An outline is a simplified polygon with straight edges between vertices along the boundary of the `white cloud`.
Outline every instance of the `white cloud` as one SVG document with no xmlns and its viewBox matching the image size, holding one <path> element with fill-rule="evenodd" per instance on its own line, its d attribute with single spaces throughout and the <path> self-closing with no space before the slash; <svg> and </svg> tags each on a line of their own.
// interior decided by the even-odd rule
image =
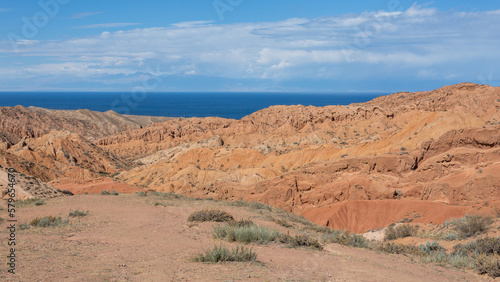
<svg viewBox="0 0 500 282">
<path fill-rule="evenodd" d="M 110 28 L 123 27 L 140 25 L 140 23 L 102 23 L 101 24 L 97 24 L 85 25 L 77 26 L 74 28 Z"/>
<path fill-rule="evenodd" d="M 166 27 L 138 28 L 113 32 L 105 31 L 95 36 L 53 41 L 31 41 L 25 40 L 17 42 L 19 53 L 9 52 L 10 42 L 0 43 L 0 56 L 16 56 L 25 63 L 21 65 L 4 64 L 0 66 L 1 82 L 20 77 L 51 76 L 65 78 L 69 76 L 102 82 L 107 75 L 122 76 L 113 78 L 113 83 L 125 83 L 126 77 L 142 71 L 148 66 L 161 66 L 162 75 L 195 76 L 200 75 L 231 79 L 314 79 L 321 77 L 340 79 L 364 79 L 384 74 L 396 77 L 404 75 L 421 79 L 434 77 L 436 73 L 444 73 L 443 78 L 459 78 L 471 71 L 469 65 L 476 66 L 498 64 L 500 57 L 496 49 L 500 44 L 500 31 L 491 27 L 500 25 L 499 11 L 466 13 L 462 14 L 441 12 L 434 9 L 414 5 L 405 11 L 384 11 L 310 19 L 295 18 L 277 22 L 220 24 L 204 21 L 178 23 Z M 83 26 L 79 28 L 108 28 L 134 26 L 138 23 L 108 23 Z M 43 58 L 30 63 L 29 57 Z"/>
<path fill-rule="evenodd" d="M 81 19 L 85 18 L 89 16 L 100 14 L 103 12 L 82 12 L 84 13 L 79 13 L 75 14 L 70 18 L 75 19 Z"/>
</svg>

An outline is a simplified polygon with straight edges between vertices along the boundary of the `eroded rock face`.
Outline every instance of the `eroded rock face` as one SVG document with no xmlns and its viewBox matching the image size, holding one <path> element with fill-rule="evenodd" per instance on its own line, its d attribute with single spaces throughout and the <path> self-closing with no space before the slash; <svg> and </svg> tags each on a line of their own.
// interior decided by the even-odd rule
<svg viewBox="0 0 500 282">
<path fill-rule="evenodd" d="M 113 111 L 108 111 L 103 113 L 86 110 L 68 111 L 70 110 L 52 110 L 34 107 L 26 108 L 22 106 L 17 106 L 13 107 L 0 107 L 0 130 L 1 134 L 8 135 L 8 140 L 13 143 L 17 143 L 22 137 L 35 138 L 43 136 L 53 130 L 66 130 L 80 135 L 90 140 L 94 140 L 100 138 L 126 130 L 141 128 L 148 125 L 153 122 L 164 121 L 171 118 L 160 117 L 132 116 L 121 115 Z"/>
<path fill-rule="evenodd" d="M 460 205 L 472 206 L 476 203 L 500 200 L 500 88 L 464 83 L 427 92 L 398 93 L 378 98 L 366 103 L 338 106 L 317 107 L 307 106 L 274 106 L 254 113 L 239 120 L 216 118 L 181 118 L 155 122 L 141 128 L 136 121 L 131 122 L 116 114 L 111 117 L 83 111 L 75 114 L 76 118 L 60 116 L 42 109 L 4 108 L 0 114 L 27 123 L 16 130 L 13 122 L 1 120 L 0 147 L 0 164 L 14 167 L 19 170 L 47 181 L 67 177 L 84 181 L 108 174 L 117 174 L 117 180 L 133 186 L 161 191 L 172 191 L 198 197 L 210 197 L 227 200 L 243 199 L 263 202 L 305 215 L 316 222 L 333 227 L 355 230 L 373 229 L 394 219 L 390 217 L 357 225 L 356 218 L 361 218 L 368 209 L 381 209 L 382 215 L 394 209 L 382 212 L 384 206 L 395 207 L 397 201 L 416 202 L 441 202 L 443 206 Z M 49 126 L 37 128 L 39 122 L 27 122 L 28 118 L 42 121 Z M 47 132 L 48 128 L 61 130 L 63 126 L 70 132 Z M 351 207 L 349 203 L 355 201 L 362 203 Z M 80 126 L 93 132 L 83 133 Z"/>
<path fill-rule="evenodd" d="M 33 198 L 42 199 L 57 197 L 60 197 L 65 195 L 62 191 L 56 188 L 51 185 L 46 183 L 35 177 L 30 176 L 23 173 L 15 172 L 9 173 L 14 176 L 15 199 L 16 201 L 29 199 Z M 3 167 L 0 167 L 0 190 L 1 192 L 0 199 L 6 199 L 10 197 L 7 194 L 9 187 L 10 182 L 8 175 L 9 174 L 7 169 Z"/>
</svg>

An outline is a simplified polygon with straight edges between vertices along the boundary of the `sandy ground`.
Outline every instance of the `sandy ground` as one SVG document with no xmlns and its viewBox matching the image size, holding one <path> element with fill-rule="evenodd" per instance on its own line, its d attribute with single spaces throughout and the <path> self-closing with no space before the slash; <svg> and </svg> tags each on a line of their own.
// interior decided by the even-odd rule
<svg viewBox="0 0 500 282">
<path fill-rule="evenodd" d="M 299 248 L 289 248 L 280 244 L 259 245 L 249 244 L 258 254 L 256 263 L 226 263 L 210 264 L 191 262 L 192 258 L 203 249 L 211 248 L 215 244 L 231 244 L 213 239 L 211 234 L 214 223 L 188 223 L 186 220 L 190 213 L 205 207 L 219 207 L 231 213 L 237 218 L 250 218 L 256 223 L 286 230 L 273 222 L 266 221 L 264 216 L 247 208 L 223 206 L 220 202 L 208 201 L 162 200 L 130 194 L 117 196 L 87 195 L 51 199 L 41 206 L 30 206 L 18 209 L 17 214 L 19 222 L 27 222 L 36 217 L 50 215 L 66 217 L 71 209 L 89 210 L 88 216 L 70 220 L 69 226 L 17 230 L 17 275 L 6 273 L 7 233 L 4 222 L 0 234 L 2 259 L 0 281 L 243 281 L 447 281 L 466 281 L 487 279 L 487 277 L 450 268 L 422 264 L 404 256 L 380 254 L 367 250 L 350 248 L 334 244 L 327 245 L 323 251 Z M 157 201 L 165 205 L 153 205 Z"/>
</svg>

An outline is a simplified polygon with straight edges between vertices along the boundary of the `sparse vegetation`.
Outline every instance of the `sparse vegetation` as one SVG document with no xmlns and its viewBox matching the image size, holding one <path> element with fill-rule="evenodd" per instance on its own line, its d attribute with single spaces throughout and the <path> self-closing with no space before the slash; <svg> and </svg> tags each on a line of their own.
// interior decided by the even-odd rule
<svg viewBox="0 0 500 282">
<path fill-rule="evenodd" d="M 332 231 L 325 234 L 323 238 L 326 244 L 327 243 L 335 243 L 347 246 L 355 247 L 360 248 L 369 248 L 370 244 L 370 242 L 361 235 L 356 234 L 352 234 L 348 231 L 332 230 Z"/>
<path fill-rule="evenodd" d="M 215 238 L 220 239 L 225 239 L 231 242 L 239 242 L 247 244 L 250 243 L 258 243 L 262 244 L 274 241 L 278 237 L 279 233 L 277 230 L 272 230 L 266 227 L 254 225 L 246 226 L 237 226 L 229 224 L 214 227 L 213 233 Z"/>
<path fill-rule="evenodd" d="M 319 250 L 323 250 L 323 247 L 318 240 L 310 236 L 306 235 L 301 235 L 291 236 L 287 234 L 279 234 L 278 239 L 279 242 L 283 243 L 288 244 L 293 247 L 308 247 Z"/>
<path fill-rule="evenodd" d="M 16 201 L 16 206 L 19 207 L 24 207 L 32 205 L 38 205 L 36 206 L 42 205 L 45 203 L 44 200 L 37 198 L 31 198 L 29 199 L 28 199 Z"/>
<path fill-rule="evenodd" d="M 230 221 L 229 220 L 228 225 L 235 227 L 246 227 L 250 226 L 255 225 L 253 221 L 249 219 L 240 219 L 242 220 L 238 220 Z"/>
<path fill-rule="evenodd" d="M 485 254 L 481 254 L 476 257 L 476 258 L 474 262 L 475 264 L 475 268 L 478 272 L 480 274 L 486 274 L 493 278 L 495 278 L 500 277 L 500 255 L 498 254 L 489 255 Z"/>
<path fill-rule="evenodd" d="M 420 244 L 419 247 L 423 252 L 427 254 L 431 254 L 433 252 L 443 252 L 447 250 L 436 241 L 431 242 L 427 241 L 426 244 Z"/>
<path fill-rule="evenodd" d="M 294 226 L 287 221 L 287 220 L 280 218 L 271 218 L 271 220 L 284 227 L 289 228 L 290 228 Z"/>
<path fill-rule="evenodd" d="M 210 250 L 206 250 L 202 253 L 198 254 L 193 260 L 197 262 L 209 262 L 213 263 L 220 262 L 241 262 L 256 261 L 258 255 L 250 248 L 246 248 L 242 246 L 234 246 L 231 250 L 224 246 L 215 246 Z"/>
<path fill-rule="evenodd" d="M 48 216 L 44 216 L 46 217 L 38 217 L 34 219 L 28 224 L 23 224 L 21 225 L 21 229 L 27 229 L 31 227 L 38 228 L 46 227 L 59 226 L 63 226 L 68 224 L 70 220 L 64 220 L 63 221 L 61 217 Z"/>
<path fill-rule="evenodd" d="M 478 215 L 466 215 L 465 217 L 454 219 L 449 223 L 453 226 L 453 228 L 458 234 L 460 238 L 467 238 L 486 232 L 490 227 L 493 222 L 493 220 L 491 217 L 477 214 Z"/>
<path fill-rule="evenodd" d="M 385 242 L 385 243 L 374 246 L 371 248 L 377 251 L 393 254 L 408 254 L 422 256 L 424 253 L 421 248 L 417 247 L 418 246 L 410 245 L 398 244 L 390 242 Z"/>
<path fill-rule="evenodd" d="M 194 221 L 203 222 L 207 221 L 218 222 L 225 222 L 234 221 L 234 217 L 230 214 L 224 211 L 216 209 L 205 209 L 207 210 L 203 210 L 195 212 L 190 215 L 187 220 L 190 221 Z"/>
<path fill-rule="evenodd" d="M 120 194 L 118 193 L 117 192 L 113 190 L 111 191 L 107 190 L 103 190 L 102 192 L 101 190 L 101 195 L 113 195 L 115 196 Z"/>
<path fill-rule="evenodd" d="M 81 211 L 78 209 L 74 211 L 72 210 L 70 210 L 69 215 L 69 217 L 80 217 L 87 216 L 89 212 L 90 211 Z"/>
<path fill-rule="evenodd" d="M 385 236 L 384 239 L 385 241 L 398 239 L 398 238 L 402 238 L 416 235 L 418 231 L 419 227 L 418 225 L 402 224 L 401 225 L 391 226 L 388 227 L 385 232 Z"/>
<path fill-rule="evenodd" d="M 46 203 L 45 202 L 44 200 L 39 200 L 35 202 L 36 207 L 37 206 L 40 206 Z"/>
</svg>

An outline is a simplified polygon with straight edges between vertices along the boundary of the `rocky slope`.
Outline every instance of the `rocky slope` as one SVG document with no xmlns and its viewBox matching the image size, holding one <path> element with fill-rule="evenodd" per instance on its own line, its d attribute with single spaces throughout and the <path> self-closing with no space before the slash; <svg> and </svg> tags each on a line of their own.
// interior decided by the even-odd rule
<svg viewBox="0 0 500 282">
<path fill-rule="evenodd" d="M 110 118 L 111 113 L 92 114 L 77 112 L 74 119 L 42 109 L 2 108 L 2 113 L 17 117 L 18 122 L 0 120 L 0 165 L 9 166 L 47 181 L 68 177 L 88 181 L 112 173 L 118 181 L 140 188 L 176 192 L 198 197 L 211 197 L 227 200 L 243 199 L 259 201 L 302 214 L 321 224 L 361 232 L 390 224 L 409 211 L 422 214 L 422 221 L 445 221 L 444 217 L 424 216 L 434 206 L 445 214 L 461 214 L 485 202 L 500 203 L 500 88 L 468 83 L 462 83 L 427 92 L 398 93 L 378 98 L 366 103 L 326 107 L 298 106 L 274 106 L 254 113 L 239 120 L 216 118 L 178 118 L 144 126 L 132 118 Z M 373 214 L 391 214 L 395 206 L 408 206 L 389 216 L 361 221 L 372 208 L 382 212 Z M 69 132 L 48 132 L 48 128 L 61 130 L 67 121 Z M 34 115 L 38 118 L 37 122 L 28 122 Z M 42 120 L 47 126 L 36 127 Z M 51 117 L 47 121 L 36 115 Z"/>
<path fill-rule="evenodd" d="M 17 143 L 22 137 L 33 138 L 41 137 L 53 130 L 67 130 L 80 135 L 90 140 L 98 139 L 111 134 L 115 134 L 125 130 L 141 128 L 146 126 L 153 122 L 159 122 L 171 119 L 164 117 L 132 116 L 122 115 L 113 111 L 109 111 L 102 113 L 84 109 L 75 111 L 65 110 L 52 110 L 35 107 L 30 107 L 17 106 L 13 107 L 0 107 L 0 142 L 6 142 L 10 145 Z M 9 146 L 4 144 L 3 146 Z"/>
</svg>

